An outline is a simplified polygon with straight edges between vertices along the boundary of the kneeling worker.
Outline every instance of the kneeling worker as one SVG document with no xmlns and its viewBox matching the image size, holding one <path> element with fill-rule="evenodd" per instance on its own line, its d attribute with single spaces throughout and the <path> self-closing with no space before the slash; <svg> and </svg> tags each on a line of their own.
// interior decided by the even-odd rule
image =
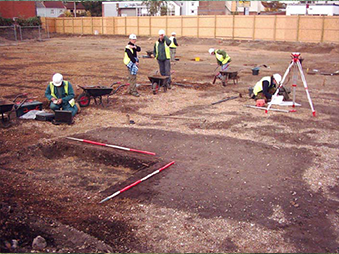
<svg viewBox="0 0 339 254">
<path fill-rule="evenodd" d="M 53 81 L 49 83 L 46 89 L 45 93 L 45 97 L 50 101 L 51 101 L 50 105 L 50 109 L 54 110 L 53 111 L 62 109 L 63 110 L 71 111 L 73 116 L 78 112 L 79 108 L 78 104 L 76 105 L 74 98 L 75 96 L 74 91 L 70 82 L 66 81 L 63 80 L 63 76 L 59 73 L 57 73 L 53 75 Z"/>
<path fill-rule="evenodd" d="M 267 76 L 262 78 L 261 80 L 257 82 L 253 88 L 252 95 L 251 93 L 251 98 L 255 99 L 256 100 L 261 99 L 265 99 L 266 102 L 270 101 L 272 97 L 280 83 L 282 79 L 281 75 L 276 73 L 271 76 Z"/>
</svg>

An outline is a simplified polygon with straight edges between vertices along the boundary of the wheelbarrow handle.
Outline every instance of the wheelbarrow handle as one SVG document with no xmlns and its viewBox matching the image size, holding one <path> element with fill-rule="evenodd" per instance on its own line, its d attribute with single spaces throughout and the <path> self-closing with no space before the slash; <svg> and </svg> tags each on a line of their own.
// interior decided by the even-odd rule
<svg viewBox="0 0 339 254">
<path fill-rule="evenodd" d="M 112 87 L 116 84 L 121 84 L 121 82 L 114 82 L 109 86 Z"/>
<path fill-rule="evenodd" d="M 85 91 L 86 89 L 83 87 L 79 85 L 76 86 L 79 87 Z"/>
<path fill-rule="evenodd" d="M 130 85 L 128 84 L 129 85 L 125 84 L 122 84 L 118 86 L 117 89 L 113 90 L 114 91 L 110 94 L 114 94 L 117 93 L 120 88 L 126 86 Z"/>
<path fill-rule="evenodd" d="M 17 102 L 15 101 L 20 97 L 26 97 L 27 99 L 28 93 L 23 93 L 18 95 L 14 98 L 13 102 Z"/>
</svg>

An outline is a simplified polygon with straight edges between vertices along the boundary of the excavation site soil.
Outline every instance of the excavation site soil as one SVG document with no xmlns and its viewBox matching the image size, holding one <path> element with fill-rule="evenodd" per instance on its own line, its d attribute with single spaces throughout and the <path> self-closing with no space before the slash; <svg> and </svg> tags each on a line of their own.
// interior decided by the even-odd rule
<svg viewBox="0 0 339 254">
<path fill-rule="evenodd" d="M 339 252 L 339 162 L 339 110 L 339 75 L 329 75 L 339 70 L 339 46 L 334 44 L 319 44 L 211 39 L 178 38 L 177 61 L 171 66 L 173 83 L 172 89 L 153 95 L 148 76 L 156 73 L 158 65 L 154 58 L 146 58 L 146 51 L 152 50 L 156 38 L 140 37 L 136 42 L 142 49 L 137 80 L 140 97 L 128 96 L 126 86 L 103 100 L 104 106 L 95 104 L 94 100 L 76 116 L 74 125 L 54 125 L 49 122 L 18 119 L 12 113 L 10 128 L 0 128 L 0 252 L 289 252 Z M 44 92 L 53 74 L 59 72 L 71 83 L 78 97 L 83 91 L 79 86 L 109 86 L 114 82 L 127 83 L 127 70 L 122 61 L 128 38 L 119 36 L 56 36 L 47 41 L 34 41 L 0 46 L 0 100 L 10 101 L 23 92 L 43 103 L 45 111 L 49 111 Z M 300 75 L 297 82 L 296 101 L 302 105 L 294 112 L 268 111 L 246 107 L 256 103 L 248 96 L 248 89 L 263 77 L 278 73 L 283 75 L 289 65 L 291 52 L 301 52 L 303 69 L 316 114 L 314 118 Z M 224 87 L 219 80 L 212 84 L 216 69 L 216 59 L 207 52 L 210 47 L 225 49 L 232 59 L 230 71 L 238 71 L 238 85 L 231 80 Z M 67 137 L 83 139 L 156 153 L 155 156 L 90 144 L 69 139 Z M 106 202 L 98 203 L 103 199 L 154 172 L 173 160 L 174 164 Z M 47 246 L 39 250 L 32 250 L 32 240 L 40 234 L 47 242 Z M 292 74 L 287 74 L 285 87 L 292 88 Z M 215 105 L 211 103 L 230 97 L 237 97 Z M 272 109 L 288 110 L 292 108 L 273 105 Z M 252 75 L 253 67 L 260 67 L 258 75 Z"/>
</svg>

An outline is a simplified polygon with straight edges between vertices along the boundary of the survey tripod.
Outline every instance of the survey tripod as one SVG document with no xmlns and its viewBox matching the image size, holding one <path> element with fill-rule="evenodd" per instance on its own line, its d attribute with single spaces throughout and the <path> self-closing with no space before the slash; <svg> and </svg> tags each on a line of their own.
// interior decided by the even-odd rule
<svg viewBox="0 0 339 254">
<path fill-rule="evenodd" d="M 292 68 L 293 77 L 292 75 L 293 101 L 292 107 L 294 108 L 296 104 L 295 100 L 296 96 L 296 85 L 298 77 L 298 71 L 299 71 L 306 93 L 312 112 L 313 116 L 315 116 L 316 115 L 308 89 L 307 83 L 303 72 L 300 60 L 300 53 L 298 52 L 292 52 L 291 55 L 292 60 L 286 71 L 278 88 L 275 92 L 273 96 L 276 96 L 283 85 L 286 78 L 288 74 L 291 70 Z M 265 111 L 267 114 L 270 109 L 272 105 L 272 103 L 270 103 Z M 297 110 L 292 110 L 294 111 L 290 111 L 290 112 L 294 112 Z"/>
</svg>

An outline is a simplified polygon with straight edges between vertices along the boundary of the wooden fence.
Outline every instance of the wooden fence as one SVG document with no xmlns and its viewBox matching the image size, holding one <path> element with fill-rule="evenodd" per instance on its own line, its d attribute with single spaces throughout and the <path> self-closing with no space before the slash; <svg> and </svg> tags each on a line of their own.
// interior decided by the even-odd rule
<svg viewBox="0 0 339 254">
<path fill-rule="evenodd" d="M 264 16 L 256 15 L 245 16 L 241 15 L 207 15 L 205 16 L 168 16 L 152 17 L 148 16 L 144 17 L 90 17 L 68 18 L 42 18 L 43 23 L 43 27 L 49 27 L 50 32 L 70 34 L 93 34 L 116 35 L 128 35 L 132 33 L 141 36 L 158 36 L 158 29 L 165 29 L 168 35 L 174 30 L 178 36 L 196 37 L 199 38 L 223 38 L 227 39 L 281 41 L 315 42 L 339 43 L 339 17 L 323 16 L 280 16 L 268 15 Z"/>
</svg>

